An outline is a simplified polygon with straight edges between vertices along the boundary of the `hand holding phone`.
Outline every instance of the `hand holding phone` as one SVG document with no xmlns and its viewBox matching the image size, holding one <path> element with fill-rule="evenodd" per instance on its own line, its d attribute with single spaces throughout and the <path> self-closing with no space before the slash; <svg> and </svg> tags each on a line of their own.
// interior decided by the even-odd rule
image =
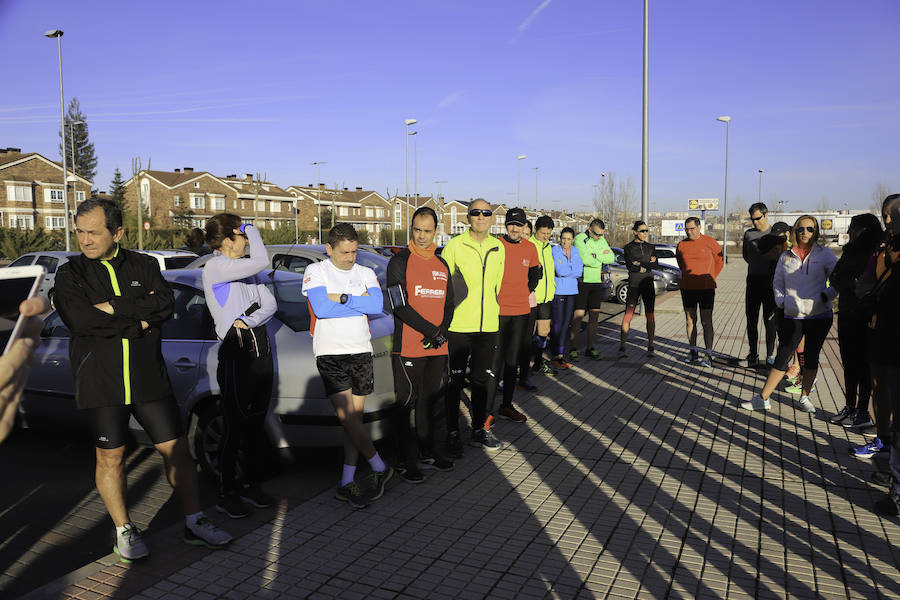
<svg viewBox="0 0 900 600">
<path fill-rule="evenodd" d="M 22 391 L 28 378 L 28 369 L 34 350 L 38 344 L 42 323 L 38 316 L 49 309 L 47 302 L 41 297 L 34 297 L 22 302 L 19 306 L 19 311 L 24 320 L 17 340 L 9 345 L 8 351 L 0 357 L 0 443 L 7 436 L 13 425 Z"/>
<path fill-rule="evenodd" d="M 44 269 L 40 266 L 25 266 L 0 269 L 0 344 L 4 349 L 4 355 L 19 336 L 25 320 L 29 316 L 21 313 L 23 302 L 36 296 L 44 276 Z"/>
</svg>

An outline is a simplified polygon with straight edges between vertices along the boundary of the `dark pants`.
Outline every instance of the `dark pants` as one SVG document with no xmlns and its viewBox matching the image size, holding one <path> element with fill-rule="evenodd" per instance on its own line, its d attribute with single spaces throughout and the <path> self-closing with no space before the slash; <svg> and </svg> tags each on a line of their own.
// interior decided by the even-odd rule
<svg viewBox="0 0 900 600">
<path fill-rule="evenodd" d="M 886 368 L 888 381 L 888 385 L 891 397 L 892 417 L 892 438 L 890 457 L 890 467 L 893 477 L 893 491 L 900 494 L 900 366 L 895 364 Z"/>
<path fill-rule="evenodd" d="M 550 341 L 551 350 L 555 356 L 564 355 L 570 326 L 572 321 L 577 295 L 556 295 L 553 301 L 553 317 Z"/>
<path fill-rule="evenodd" d="M 407 466 L 416 466 L 420 451 L 433 456 L 435 447 L 434 440 L 434 431 L 444 427 L 442 423 L 445 411 L 444 400 L 446 393 L 448 356 L 412 357 L 393 356 L 393 364 L 396 398 L 394 418 L 398 444 L 398 459 L 405 462 Z"/>
<path fill-rule="evenodd" d="M 779 343 L 774 365 L 774 368 L 780 371 L 786 371 L 790 360 L 805 335 L 804 350 L 804 369 L 818 369 L 818 359 L 826 337 L 830 330 L 833 322 L 833 317 L 829 316 L 825 318 L 805 319 L 792 319 L 785 317 L 780 320 L 778 336 Z"/>
<path fill-rule="evenodd" d="M 762 310 L 763 323 L 765 331 L 766 356 L 772 356 L 775 351 L 775 344 L 778 327 L 775 315 L 776 306 L 774 298 L 773 284 L 771 278 L 767 275 L 748 275 L 746 280 L 745 301 L 747 332 L 747 337 L 750 349 L 750 356 L 758 357 L 758 321 L 761 308 Z"/>
<path fill-rule="evenodd" d="M 529 323 L 529 314 L 511 316 L 500 316 L 500 325 L 497 352 L 493 370 L 494 374 L 502 372 L 503 392 L 502 406 L 508 407 L 512 406 L 512 401 L 517 382 L 517 375 L 519 367 L 519 358 L 523 348 L 522 341 Z"/>
<path fill-rule="evenodd" d="M 521 347 L 519 357 L 519 361 L 518 378 L 519 382 L 524 382 L 530 375 L 532 361 L 535 351 L 534 334 L 537 312 L 537 308 L 532 308 L 528 318 L 528 322 L 521 340 Z"/>
<path fill-rule="evenodd" d="M 844 375 L 846 403 L 849 408 L 867 411 L 872 391 L 872 382 L 871 373 L 867 356 L 867 321 L 848 311 L 838 313 L 838 339 Z"/>
<path fill-rule="evenodd" d="M 265 327 L 261 326 L 251 331 L 260 344 L 247 345 L 247 333 L 243 333 L 245 340 L 239 343 L 233 327 L 219 348 L 217 376 L 221 394 L 220 406 L 223 419 L 223 428 L 218 450 L 218 464 L 220 471 L 220 495 L 238 492 L 244 484 L 258 483 L 262 478 L 267 443 L 264 430 L 264 423 L 272 393 L 274 374 L 272 355 L 269 350 Z M 237 474 L 240 451 L 244 454 L 240 465 L 241 475 Z"/>
<path fill-rule="evenodd" d="M 462 390 L 465 384 L 465 376 L 468 365 L 470 373 L 471 384 L 472 428 L 476 429 L 484 427 L 488 412 L 488 399 L 493 400 L 497 379 L 492 369 L 497 348 L 498 332 L 462 333 L 448 332 L 450 379 L 447 387 L 446 404 L 447 426 L 448 432 L 459 431 L 459 404 Z"/>
</svg>

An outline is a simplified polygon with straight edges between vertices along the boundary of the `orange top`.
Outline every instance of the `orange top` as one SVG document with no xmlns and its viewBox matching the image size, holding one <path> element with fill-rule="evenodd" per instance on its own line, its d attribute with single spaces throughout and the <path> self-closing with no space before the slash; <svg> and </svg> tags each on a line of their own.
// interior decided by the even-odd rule
<svg viewBox="0 0 900 600">
<path fill-rule="evenodd" d="M 678 243 L 676 257 L 682 272 L 680 288 L 691 290 L 716 289 L 716 278 L 721 271 L 724 264 L 722 248 L 718 241 L 708 235 L 701 235 L 697 240 L 685 239 Z"/>
<path fill-rule="evenodd" d="M 502 282 L 498 299 L 500 307 L 500 315 L 509 316 L 528 314 L 531 309 L 529 304 L 528 273 L 529 268 L 540 264 L 536 246 L 530 241 L 523 239 L 517 243 L 509 242 L 501 236 L 500 240 L 505 249 L 506 257 Z"/>
</svg>

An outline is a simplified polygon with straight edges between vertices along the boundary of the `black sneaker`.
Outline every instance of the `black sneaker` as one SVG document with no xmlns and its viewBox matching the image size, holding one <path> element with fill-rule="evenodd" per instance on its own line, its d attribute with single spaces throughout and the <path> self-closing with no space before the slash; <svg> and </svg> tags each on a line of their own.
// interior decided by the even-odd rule
<svg viewBox="0 0 900 600">
<path fill-rule="evenodd" d="M 397 469 L 400 478 L 409 483 L 414 484 L 418 484 L 424 482 L 426 478 L 422 472 L 417 467 L 405 467 L 403 470 Z"/>
<path fill-rule="evenodd" d="M 579 353 L 578 351 L 573 349 L 568 354 L 568 361 L 572 363 L 578 362 L 580 359 Z"/>
<path fill-rule="evenodd" d="M 482 428 L 473 431 L 472 434 L 471 445 L 475 447 L 482 447 L 486 450 L 491 451 L 499 451 L 502 447 L 502 443 L 496 439 L 491 431 L 488 431 Z"/>
<path fill-rule="evenodd" d="M 462 444 L 459 431 L 451 431 L 448 436 L 447 443 L 447 454 L 453 458 L 463 458 L 463 444 Z"/>
<path fill-rule="evenodd" d="M 845 405 L 840 411 L 828 419 L 829 422 L 833 424 L 841 424 L 848 420 L 852 421 L 856 413 L 855 409 L 849 408 L 851 407 Z"/>
<path fill-rule="evenodd" d="M 237 493 L 233 493 L 219 498 L 216 505 L 216 509 L 234 519 L 247 517 L 251 511 L 250 507 L 239 497 Z"/>
<path fill-rule="evenodd" d="M 750 354 L 745 359 L 741 359 L 737 361 L 737 366 L 741 367 L 754 368 L 758 367 L 759 360 L 757 355 Z"/>
<path fill-rule="evenodd" d="M 275 499 L 271 496 L 263 491 L 259 484 L 250 484 L 252 485 L 245 486 L 239 493 L 241 500 L 250 505 L 257 508 L 266 508 L 270 507 L 275 503 Z"/>
<path fill-rule="evenodd" d="M 394 472 L 389 464 L 385 471 L 374 471 L 368 475 L 366 479 L 367 483 L 367 496 L 369 503 L 382 497 L 385 487 L 386 482 L 391 478 Z M 407 464 L 407 473 L 410 472 L 411 467 Z"/>
<path fill-rule="evenodd" d="M 585 356 L 592 360 L 602 360 L 602 356 L 596 349 L 592 347 L 585 350 Z"/>
<path fill-rule="evenodd" d="M 872 421 L 868 411 L 864 411 L 856 410 L 853 415 L 842 422 L 843 427 L 850 429 L 861 430 L 874 427 L 874 423 Z"/>
<path fill-rule="evenodd" d="M 529 379 L 525 379 L 517 385 L 517 389 L 524 391 L 535 392 L 539 389 L 536 385 L 532 384 Z"/>
<path fill-rule="evenodd" d="M 557 375 L 557 371 L 550 366 L 547 362 L 542 360 L 540 365 L 534 368 L 533 372 L 537 375 L 553 376 Z"/>
<path fill-rule="evenodd" d="M 420 468 L 428 470 L 434 470 L 446 472 L 451 471 L 455 468 L 454 462 L 440 457 L 436 457 L 424 456 L 419 458 L 419 464 Z"/>
<path fill-rule="evenodd" d="M 879 500 L 875 502 L 874 507 L 877 513 L 884 516 L 896 516 L 900 515 L 900 494 L 894 491 L 893 490 Z"/>
<path fill-rule="evenodd" d="M 348 502 L 353 507 L 358 509 L 366 507 L 368 504 L 368 499 L 359 484 L 354 481 L 351 482 L 338 488 L 335 495 L 337 499 Z"/>
</svg>

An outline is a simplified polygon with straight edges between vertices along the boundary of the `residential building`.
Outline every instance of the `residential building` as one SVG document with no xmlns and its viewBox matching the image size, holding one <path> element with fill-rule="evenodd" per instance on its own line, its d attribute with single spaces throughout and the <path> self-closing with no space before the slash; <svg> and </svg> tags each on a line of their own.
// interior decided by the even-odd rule
<svg viewBox="0 0 900 600">
<path fill-rule="evenodd" d="M 352 191 L 348 188 L 338 189 L 330 189 L 320 183 L 318 187 L 311 185 L 306 186 L 290 185 L 285 190 L 296 199 L 301 223 L 314 224 L 317 229 L 321 213 L 328 211 L 334 215 L 334 222 L 345 222 L 353 224 L 358 231 L 365 231 L 376 237 L 381 230 L 391 228 L 391 202 L 377 192 L 357 187 Z M 322 215 L 322 237 L 324 238 L 331 226 L 331 221 Z"/>
</svg>

